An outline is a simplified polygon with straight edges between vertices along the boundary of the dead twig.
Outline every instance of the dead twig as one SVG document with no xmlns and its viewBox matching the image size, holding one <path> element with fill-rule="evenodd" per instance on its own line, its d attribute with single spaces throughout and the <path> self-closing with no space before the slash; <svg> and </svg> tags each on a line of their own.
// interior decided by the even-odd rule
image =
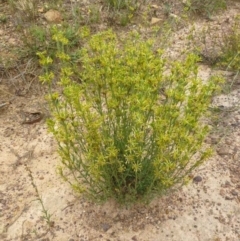
<svg viewBox="0 0 240 241">
<path fill-rule="evenodd" d="M 6 106 L 7 105 L 11 104 L 11 102 L 17 97 L 14 97 L 5 102 L 1 104 L 0 103 L 0 108 L 2 108 Z"/>
<path fill-rule="evenodd" d="M 9 102 L 5 102 L 7 103 L 0 104 L 0 108 L 4 107 L 5 106 L 11 104 Z"/>
<path fill-rule="evenodd" d="M 14 167 L 12 168 L 15 168 L 19 166 L 20 164 L 21 166 L 21 160 L 25 158 L 26 158 L 26 161 L 23 163 L 26 163 L 30 161 L 33 156 L 34 151 L 37 145 L 33 146 L 31 150 L 28 151 L 21 156 L 12 148 L 10 147 L 11 152 L 17 157 L 16 162 L 15 160 L 13 164 L 11 164 L 9 165 Z"/>
<path fill-rule="evenodd" d="M 18 65 L 14 68 L 18 70 L 19 74 L 15 75 L 14 77 L 9 74 L 11 73 L 7 73 L 9 79 L 14 86 L 15 88 L 19 88 L 15 85 L 15 81 L 19 78 L 21 78 L 25 83 L 27 82 L 26 75 L 29 74 L 34 76 L 34 77 L 29 84 L 27 88 L 25 88 L 24 94 L 20 94 L 23 95 L 27 94 L 32 84 L 37 77 L 35 73 L 36 69 L 36 67 L 32 67 L 31 62 L 32 64 L 32 59 L 29 59 L 25 66 L 24 70 L 21 70 Z"/>
<path fill-rule="evenodd" d="M 23 213 L 27 211 L 30 207 L 30 206 L 25 204 L 24 208 L 20 211 L 22 212 L 19 212 L 19 214 L 15 216 L 13 220 L 12 220 L 10 224 L 9 222 L 6 226 L 5 224 L 4 231 L 5 232 L 7 232 L 9 227 L 13 225 L 22 215 Z"/>
</svg>

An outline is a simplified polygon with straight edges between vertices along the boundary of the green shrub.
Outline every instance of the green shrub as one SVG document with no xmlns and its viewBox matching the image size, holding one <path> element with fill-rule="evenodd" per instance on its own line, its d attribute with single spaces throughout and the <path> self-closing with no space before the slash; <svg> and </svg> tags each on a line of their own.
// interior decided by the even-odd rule
<svg viewBox="0 0 240 241">
<path fill-rule="evenodd" d="M 219 65 L 226 67 L 233 70 L 239 71 L 240 69 L 240 16 L 239 16 L 237 17 L 236 17 L 235 21 L 232 27 L 231 27 L 229 31 L 224 31 L 223 34 L 223 39 L 221 42 L 220 46 L 222 53 L 220 57 Z"/>
<path fill-rule="evenodd" d="M 19 1 L 12 0 L 8 0 L 8 2 L 12 9 L 13 13 L 13 14 L 17 15 L 18 20 L 19 22 L 23 22 L 27 21 L 34 20 L 37 18 L 38 12 L 38 5 L 40 1 L 38 0 L 17 0 Z"/>
<path fill-rule="evenodd" d="M 136 12 L 139 8 L 141 4 L 141 0 L 140 2 L 135 0 L 105 0 L 106 4 L 109 6 L 112 11 L 109 11 L 109 15 L 108 17 L 111 22 L 111 25 L 114 21 L 116 24 L 120 24 L 121 26 L 125 26 L 129 24 L 134 17 Z"/>
<path fill-rule="evenodd" d="M 191 13 L 197 14 L 209 17 L 216 12 L 222 9 L 225 9 L 226 7 L 226 1 L 224 0 L 186 0 L 185 2 L 186 10 L 190 12 Z"/>
<path fill-rule="evenodd" d="M 77 34 L 78 26 L 75 25 L 63 24 L 57 29 L 56 26 L 51 26 L 46 28 L 45 26 L 39 26 L 35 24 L 31 24 L 28 28 L 23 31 L 23 27 L 18 30 L 24 33 L 21 35 L 21 39 L 24 47 L 19 50 L 26 56 L 26 55 L 36 57 L 36 52 L 40 52 L 41 51 L 46 50 L 50 56 L 54 56 L 57 50 L 56 42 L 50 37 L 55 34 L 56 31 L 62 31 L 64 35 L 68 38 L 69 42 L 69 49 L 75 48 L 79 43 L 78 42 L 79 39 Z"/>
<path fill-rule="evenodd" d="M 207 111 L 211 97 L 219 80 L 218 78 L 211 78 L 206 85 L 197 76 L 197 57 L 191 54 L 183 61 L 177 61 L 169 64 L 164 58 L 161 50 L 154 50 L 152 41 L 143 41 L 136 33 L 127 39 L 120 41 L 111 30 L 91 36 L 79 52 L 81 62 L 77 82 L 70 64 L 70 57 L 63 51 L 69 43 L 61 31 L 52 36 L 59 46 L 59 51 L 57 55 L 57 62 L 61 64 L 61 73 L 57 81 L 60 87 L 60 91 L 54 91 L 50 88 L 49 100 L 53 119 L 47 121 L 49 128 L 58 142 L 60 156 L 63 164 L 59 169 L 61 176 L 72 185 L 74 189 L 85 194 L 95 200 L 104 200 L 108 198 L 114 198 L 119 202 L 123 203 L 152 198 L 156 194 L 161 194 L 177 184 L 184 182 L 187 175 L 210 155 L 210 150 L 202 146 L 203 141 L 208 131 L 207 127 L 201 119 Z M 54 60 L 50 58 L 44 53 L 38 53 L 41 63 L 46 71 L 39 79 L 51 85 L 55 74 L 47 70 Z M 167 75 L 167 69 L 171 70 Z"/>
<path fill-rule="evenodd" d="M 131 6 L 136 4 L 138 2 L 135 0 L 105 0 L 106 2 L 111 8 L 116 9 L 120 9 L 127 8 L 131 7 Z"/>
</svg>

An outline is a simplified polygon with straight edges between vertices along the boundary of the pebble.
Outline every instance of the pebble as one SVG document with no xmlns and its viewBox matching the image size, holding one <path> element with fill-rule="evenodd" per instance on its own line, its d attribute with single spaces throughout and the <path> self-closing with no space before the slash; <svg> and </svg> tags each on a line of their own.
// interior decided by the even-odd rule
<svg viewBox="0 0 240 241">
<path fill-rule="evenodd" d="M 225 200 L 233 200 L 234 198 L 227 196 L 226 195 Z"/>
<path fill-rule="evenodd" d="M 198 183 L 202 181 L 202 177 L 200 176 L 196 176 L 193 178 L 193 182 Z"/>
<path fill-rule="evenodd" d="M 222 188 L 219 193 L 221 196 L 225 196 L 225 192 Z"/>
<path fill-rule="evenodd" d="M 138 240 L 136 235 L 132 237 L 132 239 L 133 241 L 137 241 Z"/>
<path fill-rule="evenodd" d="M 101 225 L 104 232 L 107 232 L 111 227 L 108 223 L 104 223 Z"/>
<path fill-rule="evenodd" d="M 158 18 L 154 18 L 154 16 L 151 20 L 151 25 L 153 25 L 161 21 L 162 20 Z"/>
<path fill-rule="evenodd" d="M 231 193 L 233 196 L 238 196 L 238 192 L 236 190 L 232 190 Z"/>
<path fill-rule="evenodd" d="M 225 181 L 225 186 L 231 186 L 231 183 L 229 181 Z"/>
<path fill-rule="evenodd" d="M 228 155 L 229 153 L 229 147 L 225 146 L 218 148 L 217 153 L 220 155 Z"/>
</svg>

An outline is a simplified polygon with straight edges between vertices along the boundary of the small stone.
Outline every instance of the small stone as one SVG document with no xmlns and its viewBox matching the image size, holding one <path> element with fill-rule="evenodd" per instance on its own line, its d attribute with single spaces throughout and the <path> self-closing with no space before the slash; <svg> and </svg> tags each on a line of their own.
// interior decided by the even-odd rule
<svg viewBox="0 0 240 241">
<path fill-rule="evenodd" d="M 154 4 L 150 6 L 155 9 L 159 9 L 159 6 Z"/>
<path fill-rule="evenodd" d="M 132 239 L 133 241 L 137 241 L 138 240 L 136 235 L 132 237 Z"/>
<path fill-rule="evenodd" d="M 151 21 L 152 26 L 153 25 L 161 21 L 161 19 L 157 18 L 152 18 Z"/>
<path fill-rule="evenodd" d="M 196 176 L 193 178 L 193 182 L 198 183 L 202 181 L 202 177 L 200 176 Z"/>
<path fill-rule="evenodd" d="M 59 11 L 55 10 L 50 10 L 48 11 L 44 14 L 45 19 L 49 22 L 52 23 L 60 23 L 62 21 L 62 17 Z"/>
<path fill-rule="evenodd" d="M 227 196 L 226 195 L 225 200 L 233 200 L 234 198 Z"/>
<path fill-rule="evenodd" d="M 231 193 L 233 196 L 238 196 L 238 192 L 236 190 L 232 190 Z"/>
<path fill-rule="evenodd" d="M 101 225 L 104 232 L 107 232 L 111 227 L 109 224 L 105 223 L 104 223 Z"/>
<path fill-rule="evenodd" d="M 218 154 L 221 155 L 228 155 L 229 153 L 229 147 L 223 146 L 224 147 L 220 147 L 217 151 Z"/>
<path fill-rule="evenodd" d="M 225 196 L 225 192 L 222 188 L 219 193 L 223 198 Z"/>
<path fill-rule="evenodd" d="M 226 187 L 230 187 L 231 185 L 231 183 L 229 181 L 225 181 L 225 185 Z"/>
</svg>

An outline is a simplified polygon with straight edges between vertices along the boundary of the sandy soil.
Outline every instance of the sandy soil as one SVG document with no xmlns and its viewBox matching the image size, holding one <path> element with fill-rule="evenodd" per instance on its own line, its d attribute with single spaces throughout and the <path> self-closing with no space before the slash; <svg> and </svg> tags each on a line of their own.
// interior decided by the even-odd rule
<svg viewBox="0 0 240 241">
<path fill-rule="evenodd" d="M 15 96 L 7 106 L 0 108 L 0 240 L 9 241 L 17 240 L 66 241 L 86 241 L 90 240 L 103 241 L 156 241 L 240 241 L 240 112 L 239 108 L 240 94 L 240 78 L 235 76 L 230 72 L 222 72 L 230 83 L 234 80 L 234 85 L 230 92 L 216 97 L 213 102 L 213 106 L 221 107 L 220 119 L 216 129 L 206 141 L 214 146 L 216 151 L 213 157 L 193 173 L 192 180 L 188 185 L 169 195 L 153 200 L 148 206 L 140 205 L 129 208 L 120 208 L 111 200 L 101 206 L 89 202 L 82 197 L 77 197 L 72 191 L 68 184 L 64 183 L 56 173 L 56 168 L 60 160 L 58 156 L 55 142 L 52 136 L 48 133 L 44 118 L 39 122 L 24 125 L 24 112 L 41 112 L 47 116 L 46 104 L 38 88 L 23 96 L 14 95 L 12 86 L 8 83 L 9 78 L 3 73 L 0 85 L 0 105 Z M 26 167 L 28 167 L 46 209 L 51 216 L 51 222 L 49 226 L 43 216 L 42 209 Z M 199 69 L 199 75 L 206 80 L 213 72 L 209 67 L 202 65 Z M 181 48 L 181 38 L 172 50 L 173 53 Z M 180 30 L 179 34 L 183 36 L 189 27 Z M 212 24 L 219 24 L 219 19 L 215 19 Z M 228 13 L 235 12 L 231 8 Z"/>
</svg>

